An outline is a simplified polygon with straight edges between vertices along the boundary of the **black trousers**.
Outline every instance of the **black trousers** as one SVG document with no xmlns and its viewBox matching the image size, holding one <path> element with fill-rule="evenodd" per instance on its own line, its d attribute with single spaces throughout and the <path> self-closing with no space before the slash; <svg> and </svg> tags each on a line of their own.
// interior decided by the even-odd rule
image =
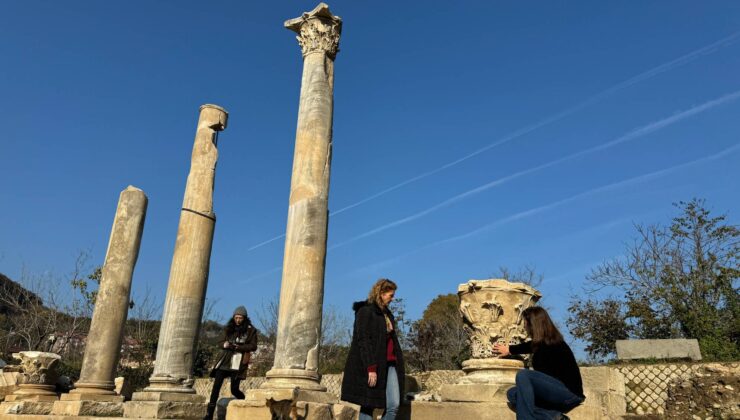
<svg viewBox="0 0 740 420">
<path fill-rule="evenodd" d="M 213 374 L 214 378 L 214 382 L 209 402 L 209 406 L 215 407 L 220 393 L 221 388 L 225 379 L 230 377 L 230 389 L 233 396 L 238 399 L 244 399 L 245 395 L 239 389 L 240 380 L 237 372 L 226 371 L 218 369 Z"/>
</svg>

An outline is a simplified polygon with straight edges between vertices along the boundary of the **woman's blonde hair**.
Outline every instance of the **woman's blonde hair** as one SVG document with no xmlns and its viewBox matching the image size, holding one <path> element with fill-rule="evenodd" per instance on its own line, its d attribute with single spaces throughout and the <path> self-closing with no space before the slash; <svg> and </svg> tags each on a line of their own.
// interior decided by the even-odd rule
<svg viewBox="0 0 740 420">
<path fill-rule="evenodd" d="M 391 279 L 381 278 L 375 283 L 371 289 L 367 299 L 368 303 L 374 303 L 383 309 L 384 303 L 382 302 L 381 295 L 389 291 L 393 291 L 397 290 L 397 285 Z"/>
</svg>

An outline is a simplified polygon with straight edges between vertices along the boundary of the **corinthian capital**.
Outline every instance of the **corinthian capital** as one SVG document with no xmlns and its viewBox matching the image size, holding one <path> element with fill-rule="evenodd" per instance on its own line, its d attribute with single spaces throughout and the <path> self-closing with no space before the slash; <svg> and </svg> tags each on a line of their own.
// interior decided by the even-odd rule
<svg viewBox="0 0 740 420">
<path fill-rule="evenodd" d="M 316 52 L 323 52 L 332 59 L 334 59 L 338 51 L 339 40 L 341 32 L 342 22 L 341 18 L 332 14 L 329 9 L 328 5 L 322 2 L 311 11 L 303 13 L 303 15 L 297 18 L 291 19 L 285 22 L 285 27 L 297 33 L 297 40 L 302 49 L 303 56 Z"/>
</svg>

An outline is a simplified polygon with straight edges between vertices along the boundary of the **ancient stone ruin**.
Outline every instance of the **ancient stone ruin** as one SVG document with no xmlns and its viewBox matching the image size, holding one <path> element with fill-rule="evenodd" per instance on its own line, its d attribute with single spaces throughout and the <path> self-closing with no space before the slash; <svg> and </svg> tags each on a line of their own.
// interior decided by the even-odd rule
<svg viewBox="0 0 740 420">
<path fill-rule="evenodd" d="M 206 411 L 205 396 L 196 389 L 193 373 L 194 356 L 205 300 L 216 217 L 213 202 L 219 133 L 227 128 L 228 112 L 215 104 L 201 105 L 177 233 L 154 367 L 148 386 L 125 401 L 114 380 L 128 308 L 133 274 L 141 242 L 148 200 L 143 191 L 131 186 L 121 192 L 113 224 L 79 380 L 71 392 L 59 395 L 55 386 L 60 356 L 48 352 L 20 352 L 21 367 L 16 376 L 0 371 L 0 392 L 11 379 L 19 384 L 0 406 L 0 418 L 28 420 L 115 417 L 158 419 L 201 419 Z M 246 399 L 227 402 L 225 417 L 229 420 L 249 419 L 294 420 L 352 420 L 358 417 L 358 407 L 340 401 L 336 386 L 329 390 L 319 375 L 319 347 L 323 305 L 333 121 L 334 71 L 343 21 L 321 2 L 316 8 L 284 23 L 286 28 L 296 33 L 303 60 L 303 65 L 285 243 L 274 362 L 264 381 L 248 390 Z M 492 349 L 494 343 L 518 344 L 527 339 L 521 313 L 541 300 L 541 293 L 525 283 L 514 283 L 501 279 L 470 280 L 458 286 L 459 310 L 471 347 L 471 358 L 463 362 L 463 371 L 446 371 L 446 381 L 429 380 L 433 373 L 420 374 L 406 383 L 436 382 L 426 390 L 407 389 L 416 399 L 401 407 L 398 419 L 515 419 L 506 404 L 506 390 L 514 385 L 516 371 L 525 367 L 525 358 L 497 358 Z M 572 419 L 620 418 L 625 411 L 625 380 L 617 368 L 582 368 L 586 403 L 569 414 Z M 718 400 L 737 401 L 726 392 L 737 386 L 734 370 L 723 373 L 727 383 L 714 388 Z M 695 393 L 704 382 L 685 380 L 672 389 L 674 395 Z"/>
<path fill-rule="evenodd" d="M 471 345 L 472 358 L 463 362 L 463 369 L 466 374 L 457 384 L 443 387 L 441 391 L 442 401 L 480 402 L 498 402 L 506 406 L 506 390 L 513 386 L 516 372 L 525 367 L 521 359 L 503 359 L 495 356 L 492 349 L 493 343 L 519 344 L 527 338 L 521 315 L 524 309 L 534 306 L 542 296 L 537 290 L 523 283 L 511 283 L 502 279 L 472 280 L 458 287 L 458 295 L 460 299 L 460 310 Z"/>
</svg>

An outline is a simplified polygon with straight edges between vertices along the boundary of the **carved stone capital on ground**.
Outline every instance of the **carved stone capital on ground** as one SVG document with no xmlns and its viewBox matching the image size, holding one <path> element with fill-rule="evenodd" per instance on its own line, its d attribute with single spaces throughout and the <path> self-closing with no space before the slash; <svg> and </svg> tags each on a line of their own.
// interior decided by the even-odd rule
<svg viewBox="0 0 740 420">
<path fill-rule="evenodd" d="M 302 51 L 304 57 L 310 53 L 319 52 L 323 52 L 333 60 L 339 50 L 339 42 L 342 26 L 342 22 L 341 18 L 332 14 L 329 9 L 328 5 L 322 2 L 310 12 L 305 12 L 302 16 L 288 20 L 284 24 L 286 28 L 294 31 L 298 34 L 297 39 Z"/>
<path fill-rule="evenodd" d="M 18 385 L 48 385 L 53 388 L 58 378 L 57 366 L 62 357 L 56 354 L 36 351 L 22 351 L 24 352 L 14 353 L 13 357 L 20 360 L 21 372 L 18 378 Z"/>
</svg>

